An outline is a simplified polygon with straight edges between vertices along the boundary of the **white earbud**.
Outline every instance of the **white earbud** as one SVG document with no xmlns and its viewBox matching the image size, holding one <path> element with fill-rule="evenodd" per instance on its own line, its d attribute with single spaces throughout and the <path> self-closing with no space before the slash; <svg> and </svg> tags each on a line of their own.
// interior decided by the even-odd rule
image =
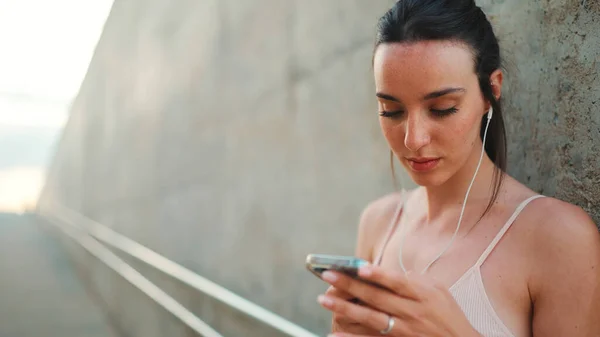
<svg viewBox="0 0 600 337">
<path fill-rule="evenodd" d="M 490 108 L 488 112 L 487 119 L 490 120 L 491 120 L 493 113 L 493 109 L 490 105 Z"/>
</svg>

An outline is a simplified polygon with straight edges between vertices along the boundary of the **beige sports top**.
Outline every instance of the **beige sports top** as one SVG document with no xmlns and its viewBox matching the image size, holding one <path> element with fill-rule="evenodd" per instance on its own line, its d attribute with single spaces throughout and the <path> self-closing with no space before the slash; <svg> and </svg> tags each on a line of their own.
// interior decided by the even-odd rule
<svg viewBox="0 0 600 337">
<path fill-rule="evenodd" d="M 465 272 L 449 289 L 450 292 L 467 317 L 472 326 L 481 334 L 485 337 L 515 337 L 512 333 L 499 317 L 494 309 L 492 304 L 486 293 L 482 277 L 480 268 L 490 254 L 524 208 L 532 201 L 544 195 L 536 195 L 527 199 L 521 203 L 477 261 L 474 265 Z M 396 211 L 389 228 L 384 244 L 375 261 L 376 266 L 380 264 L 385 249 L 390 238 L 394 233 L 398 224 L 398 219 L 401 212 L 401 206 L 399 206 Z"/>
</svg>

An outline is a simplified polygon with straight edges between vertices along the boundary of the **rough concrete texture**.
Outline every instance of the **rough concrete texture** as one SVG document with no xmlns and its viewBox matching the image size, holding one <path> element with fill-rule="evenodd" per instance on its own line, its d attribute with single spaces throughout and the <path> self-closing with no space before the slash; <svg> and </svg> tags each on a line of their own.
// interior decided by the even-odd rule
<svg viewBox="0 0 600 337">
<path fill-rule="evenodd" d="M 322 335 L 329 326 L 329 315 L 316 304 L 315 298 L 326 286 L 303 269 L 304 256 L 309 252 L 353 253 L 358 215 L 367 202 L 392 190 L 387 148 L 378 126 L 370 64 L 375 21 L 394 1 L 334 0 L 228 0 L 132 1 L 116 0 L 58 150 L 39 207 L 43 209 L 55 201 L 82 212 L 261 305 Z M 480 2 L 495 24 L 510 64 L 505 95 L 511 174 L 540 192 L 579 204 L 600 221 L 599 165 L 600 137 L 600 70 L 599 3 L 595 1 L 553 1 L 489 0 Z M 127 289 L 119 280 L 107 279 L 109 289 Z"/>
<path fill-rule="evenodd" d="M 597 33 L 600 29 L 600 1 L 481 1 L 484 9 L 491 17 L 501 40 L 508 69 L 508 93 L 505 97 L 507 105 L 506 114 L 509 143 L 509 173 L 535 190 L 581 206 L 593 216 L 596 222 L 600 222 L 600 130 L 600 37 Z"/>
</svg>

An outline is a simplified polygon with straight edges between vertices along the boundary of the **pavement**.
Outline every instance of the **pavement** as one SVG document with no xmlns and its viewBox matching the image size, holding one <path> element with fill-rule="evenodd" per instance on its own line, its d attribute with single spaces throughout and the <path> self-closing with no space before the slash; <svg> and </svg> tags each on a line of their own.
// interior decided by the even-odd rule
<svg viewBox="0 0 600 337">
<path fill-rule="evenodd" d="M 38 223 L 33 215 L 0 214 L 0 337 L 118 337 L 108 322 L 106 316 L 89 295 L 78 277 L 66 251 L 59 240 Z"/>
</svg>

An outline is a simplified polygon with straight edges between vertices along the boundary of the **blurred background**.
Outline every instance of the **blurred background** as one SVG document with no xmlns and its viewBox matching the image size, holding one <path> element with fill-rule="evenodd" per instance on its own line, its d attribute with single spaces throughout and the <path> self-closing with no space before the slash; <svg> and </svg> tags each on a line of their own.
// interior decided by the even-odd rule
<svg viewBox="0 0 600 337">
<path fill-rule="evenodd" d="M 19 212 L 34 206 L 45 180 L 46 171 L 57 140 L 68 118 L 69 108 L 80 87 L 113 1 L 103 0 L 95 1 L 90 4 L 72 0 L 43 1 L 39 0 L 1 0 L 0 5 L 0 110 L 0 211 Z"/>
<path fill-rule="evenodd" d="M 203 0 L 108 0 L 83 1 L 0 0 L 0 277 L 0 336 L 323 336 L 329 329 L 330 314 L 318 306 L 315 297 L 327 287 L 303 268 L 307 253 L 353 254 L 359 214 L 369 201 L 394 190 L 387 146 L 379 130 L 371 67 L 376 20 L 393 4 L 393 0 Z M 580 205 L 600 222 L 600 34 L 600 2 L 594 0 L 551 2 L 477 0 L 490 18 L 501 41 L 508 71 L 504 96 L 509 147 L 509 173 L 538 192 Z"/>
</svg>

